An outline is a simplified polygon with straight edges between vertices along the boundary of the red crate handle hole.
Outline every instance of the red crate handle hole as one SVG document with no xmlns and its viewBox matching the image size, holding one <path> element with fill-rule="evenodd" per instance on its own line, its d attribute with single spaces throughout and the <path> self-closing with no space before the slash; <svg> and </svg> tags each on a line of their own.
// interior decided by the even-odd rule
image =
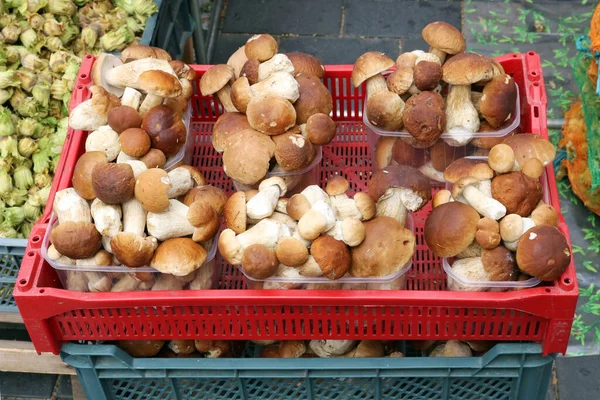
<svg viewBox="0 0 600 400">
<path fill-rule="evenodd" d="M 45 291 L 45 289 L 39 289 L 39 293 L 43 294 Z"/>
<path fill-rule="evenodd" d="M 86 74 L 81 74 L 80 77 L 81 79 L 85 79 L 89 76 Z"/>
<path fill-rule="evenodd" d="M 19 282 L 20 285 L 25 285 L 27 284 L 27 280 L 25 279 L 21 279 Z"/>
<path fill-rule="evenodd" d="M 550 293 L 551 291 L 551 289 L 550 288 L 546 288 L 545 291 L 546 293 Z"/>
<path fill-rule="evenodd" d="M 39 236 L 35 236 L 32 238 L 32 242 L 36 243 L 40 241 L 41 238 Z"/>
<path fill-rule="evenodd" d="M 32 251 L 31 251 L 26 254 L 30 257 L 33 257 L 34 256 L 34 252 Z"/>
</svg>

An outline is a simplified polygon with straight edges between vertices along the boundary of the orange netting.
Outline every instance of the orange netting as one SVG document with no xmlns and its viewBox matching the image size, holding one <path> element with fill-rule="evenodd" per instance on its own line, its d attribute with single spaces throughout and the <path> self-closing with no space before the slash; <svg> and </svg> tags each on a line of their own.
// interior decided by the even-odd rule
<svg viewBox="0 0 600 400">
<path fill-rule="evenodd" d="M 591 44 L 592 49 L 600 52 L 600 3 L 596 8 L 591 20 L 590 34 Z"/>
</svg>

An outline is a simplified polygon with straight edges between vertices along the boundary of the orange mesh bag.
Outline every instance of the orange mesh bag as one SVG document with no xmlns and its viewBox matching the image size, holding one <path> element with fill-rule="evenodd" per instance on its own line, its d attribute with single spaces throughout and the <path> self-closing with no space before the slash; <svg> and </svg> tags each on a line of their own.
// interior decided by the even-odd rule
<svg viewBox="0 0 600 400">
<path fill-rule="evenodd" d="M 596 51 L 600 52 L 600 3 L 596 8 L 591 20 L 590 34 L 591 44 L 591 48 Z"/>
</svg>

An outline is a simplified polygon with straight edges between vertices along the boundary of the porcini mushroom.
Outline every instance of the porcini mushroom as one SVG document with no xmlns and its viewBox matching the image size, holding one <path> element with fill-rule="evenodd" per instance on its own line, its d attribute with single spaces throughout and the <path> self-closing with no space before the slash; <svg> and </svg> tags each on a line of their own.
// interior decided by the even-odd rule
<svg viewBox="0 0 600 400">
<path fill-rule="evenodd" d="M 322 62 L 317 58 L 311 55 L 304 53 L 295 52 L 293 53 L 285 53 L 293 65 L 294 69 L 294 75 L 312 75 L 320 79 L 324 78 L 325 72 L 325 68 Z"/>
<path fill-rule="evenodd" d="M 92 185 L 92 171 L 97 164 L 103 164 L 107 163 L 107 159 L 106 154 L 102 151 L 90 151 L 81 155 L 78 160 L 73 171 L 73 175 L 72 179 L 73 189 L 82 197 L 87 200 L 92 200 L 96 197 Z"/>
<path fill-rule="evenodd" d="M 121 150 L 119 142 L 119 135 L 107 125 L 106 126 L 102 126 L 89 134 L 85 143 L 86 152 L 95 151 L 103 151 L 106 155 L 107 161 L 111 162 L 115 160 Z"/>
<path fill-rule="evenodd" d="M 294 67 L 290 59 L 284 54 L 276 54 L 268 60 L 263 62 L 258 65 L 257 72 L 258 77 L 257 82 L 266 79 L 271 75 L 276 72 L 286 72 L 294 75 Z"/>
<path fill-rule="evenodd" d="M 134 108 L 124 105 L 120 105 L 122 106 L 111 108 L 108 112 L 107 121 L 112 130 L 119 134 L 126 130 L 130 128 L 140 128 L 142 121 L 142 119 L 138 112 Z"/>
<path fill-rule="evenodd" d="M 441 257 L 453 257 L 460 253 L 464 250 L 474 241 L 480 216 L 476 210 L 469 206 L 459 202 L 448 202 L 433 209 L 427 218 L 424 229 L 424 237 L 428 246 L 435 255 Z"/>
<path fill-rule="evenodd" d="M 519 171 L 515 171 L 509 173 L 496 176 L 492 181 L 492 194 L 494 198 L 503 204 L 506 208 L 508 213 L 515 213 L 525 217 L 529 216 L 541 199 L 543 195 L 542 188 L 539 180 L 531 178 Z"/>
<path fill-rule="evenodd" d="M 472 207 L 483 216 L 494 220 L 498 220 L 506 215 L 507 211 L 506 207 L 499 201 L 494 198 L 487 195 L 476 187 L 480 182 L 479 180 L 473 177 L 463 177 L 453 184 L 452 191 L 452 198 L 457 199 L 462 195 L 469 205 Z"/>
<path fill-rule="evenodd" d="M 480 109 L 482 115 L 493 128 L 498 128 L 505 122 L 511 119 L 517 111 L 516 109 L 517 87 L 511 76 L 504 74 L 493 78 L 484 86 L 483 93 L 481 98 Z"/>
<path fill-rule="evenodd" d="M 406 130 L 410 133 L 414 140 L 413 146 L 420 148 L 429 147 L 434 144 L 446 128 L 446 114 L 444 111 L 444 101 L 438 93 L 425 91 L 410 97 L 406 103 L 403 114 L 403 123 Z"/>
<path fill-rule="evenodd" d="M 256 279 L 265 279 L 275 274 L 279 265 L 279 262 L 274 251 L 261 244 L 253 244 L 244 249 L 241 264 L 244 273 L 251 278 Z"/>
<path fill-rule="evenodd" d="M 151 140 L 152 148 L 162 151 L 166 157 L 174 156 L 185 145 L 187 133 L 186 127 L 179 114 L 175 112 L 165 105 L 158 105 L 146 112 L 143 117 L 142 124 L 142 129 L 147 133 Z"/>
<path fill-rule="evenodd" d="M 261 182 L 259 186 L 259 191 L 246 205 L 246 210 L 248 217 L 255 219 L 261 219 L 266 218 L 272 215 L 276 207 L 278 198 L 286 194 L 287 188 L 286 184 L 281 177 L 271 177 Z"/>
<path fill-rule="evenodd" d="M 278 49 L 278 45 L 275 39 L 271 35 L 267 34 L 257 34 L 259 35 L 254 35 L 248 39 L 244 47 L 245 53 L 248 59 L 256 58 L 261 62 L 267 61 L 277 54 Z"/>
<path fill-rule="evenodd" d="M 442 64 L 444 63 L 447 54 L 454 55 L 465 51 L 466 47 L 465 39 L 461 32 L 453 26 L 443 21 L 436 21 L 425 26 L 422 31 L 422 37 L 430 46 L 429 51 L 437 56 Z"/>
<path fill-rule="evenodd" d="M 331 94 L 327 88 L 320 79 L 312 75 L 298 75 L 295 78 L 298 83 L 299 97 L 294 103 L 294 107 L 296 112 L 296 120 L 298 125 L 306 123 L 311 116 L 315 114 L 320 113 L 327 115 L 331 113 L 333 106 Z"/>
<path fill-rule="evenodd" d="M 203 96 L 206 96 L 215 94 L 227 112 L 233 112 L 237 111 L 231 101 L 231 84 L 234 79 L 234 71 L 232 67 L 224 64 L 217 64 L 208 69 L 203 75 L 200 80 L 200 90 Z"/>
<path fill-rule="evenodd" d="M 283 133 L 295 125 L 296 119 L 296 112 L 291 103 L 281 96 L 270 95 L 262 97 L 253 97 L 248 104 L 246 111 L 248 122 L 254 129 L 268 135 L 278 135 Z"/>
<path fill-rule="evenodd" d="M 199 244 L 195 243 L 192 239 L 186 238 L 171 238 L 166 240 L 158 246 L 151 261 L 150 266 L 163 273 L 168 273 L 177 276 L 185 276 L 189 274 L 193 271 L 199 268 L 205 263 L 207 256 L 207 251 Z"/>
<path fill-rule="evenodd" d="M 571 262 L 571 252 L 567 241 L 565 237 L 557 228 L 550 225 L 543 225 L 534 227 L 525 232 L 519 240 L 516 252 L 517 263 L 520 270 L 527 274 L 538 278 L 543 281 L 553 281 L 561 276 Z"/>
<path fill-rule="evenodd" d="M 237 133 L 246 129 L 250 129 L 251 127 L 245 115 L 237 112 L 228 112 L 221 115 L 217 120 L 213 127 L 212 138 L 212 142 L 213 146 L 217 152 L 221 153 L 225 150 L 229 143 L 229 138 Z"/>
<path fill-rule="evenodd" d="M 239 132 L 232 138 L 232 142 L 225 150 L 223 154 L 223 167 L 226 174 L 231 178 L 243 184 L 252 185 L 260 181 L 268 172 L 270 165 L 270 161 L 275 151 L 275 144 L 269 137 L 251 129 L 247 129 Z"/>
<path fill-rule="evenodd" d="M 189 208 L 184 204 L 176 200 L 171 199 L 167 208 L 163 211 L 158 213 L 150 212 L 147 213 L 147 229 L 149 234 L 155 237 L 160 241 L 164 241 L 171 238 L 176 238 L 191 235 L 193 235 L 195 228 L 188 220 L 187 215 Z"/>
<path fill-rule="evenodd" d="M 254 97 L 261 97 L 271 95 L 276 95 L 284 98 L 293 103 L 299 98 L 299 88 L 298 83 L 291 74 L 284 72 L 277 72 L 272 74 L 266 79 L 250 86 L 250 90 Z"/>
<path fill-rule="evenodd" d="M 545 139 L 540 136 L 531 134 L 517 134 L 504 139 L 504 143 L 510 146 L 513 150 L 515 155 L 515 159 L 519 167 L 521 168 L 529 158 L 536 158 L 541 161 L 544 167 L 553 161 L 556 155 L 556 150 L 553 144 L 549 140 Z"/>
<path fill-rule="evenodd" d="M 102 126 L 107 124 L 108 118 L 108 113 L 110 109 L 120 106 L 120 101 L 114 94 L 107 92 L 102 86 L 92 86 L 88 89 L 92 94 L 92 98 L 81 103 L 72 110 L 69 116 L 69 126 L 74 129 L 79 130 L 92 131 L 97 129 Z"/>
</svg>

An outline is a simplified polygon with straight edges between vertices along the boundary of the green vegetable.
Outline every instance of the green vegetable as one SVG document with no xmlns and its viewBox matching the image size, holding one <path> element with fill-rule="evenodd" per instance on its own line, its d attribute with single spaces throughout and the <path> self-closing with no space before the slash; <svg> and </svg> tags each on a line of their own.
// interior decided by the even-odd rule
<svg viewBox="0 0 600 400">
<path fill-rule="evenodd" d="M 16 129 L 11 117 L 11 112 L 7 107 L 0 106 L 0 137 L 9 136 L 15 133 Z"/>
<path fill-rule="evenodd" d="M 26 69 L 20 69 L 15 71 L 15 75 L 20 82 L 20 87 L 27 92 L 31 92 L 36 83 L 37 78 L 35 73 L 33 71 Z"/>
<path fill-rule="evenodd" d="M 100 26 L 96 23 L 94 23 L 89 25 L 82 29 L 81 34 L 81 38 L 83 45 L 85 49 L 93 49 L 98 39 L 98 37 L 101 32 Z"/>
<path fill-rule="evenodd" d="M 0 171 L 0 197 L 4 197 L 8 195 L 12 192 L 13 188 L 12 178 L 10 176 L 7 171 Z"/>
<path fill-rule="evenodd" d="M 45 206 L 49 197 L 51 190 L 51 186 L 49 183 L 48 185 L 36 191 L 33 195 L 33 198 L 34 196 L 36 202 L 40 204 L 41 206 Z"/>
<path fill-rule="evenodd" d="M 39 173 L 48 172 L 50 168 L 50 158 L 49 154 L 46 150 L 42 150 L 32 155 L 33 165 L 33 169 L 35 173 Z"/>
<path fill-rule="evenodd" d="M 18 40 L 21 33 L 21 29 L 19 27 L 16 23 L 10 23 L 4 27 L 0 32 L 4 38 L 4 42 L 10 44 L 14 43 Z"/>
<path fill-rule="evenodd" d="M 48 0 L 23 0 L 24 3 L 27 3 L 27 11 L 31 13 L 35 13 L 42 9 L 43 8 L 48 4 Z"/>
<path fill-rule="evenodd" d="M 5 221 L 0 224 L 0 237 L 5 238 L 19 238 L 19 233 L 15 230 L 13 226 L 12 226 L 6 221 Z"/>
<path fill-rule="evenodd" d="M 52 52 L 60 51 L 65 49 L 61 40 L 57 37 L 49 37 L 46 41 L 44 46 Z"/>
<path fill-rule="evenodd" d="M 57 51 L 50 55 L 49 66 L 52 71 L 56 73 L 64 73 L 71 55 L 64 51 Z"/>
<path fill-rule="evenodd" d="M 24 157 L 30 157 L 38 148 L 36 141 L 28 137 L 27 137 L 20 139 L 18 143 L 18 150 L 20 154 Z"/>
<path fill-rule="evenodd" d="M 6 204 L 12 207 L 13 206 L 20 206 L 24 204 L 27 199 L 28 194 L 27 190 L 17 189 L 13 189 L 10 193 L 5 199 Z"/>
<path fill-rule="evenodd" d="M 64 106 L 63 102 L 54 99 L 50 99 L 48 109 L 48 115 L 49 115 L 56 118 L 62 118 L 63 116 L 68 114 L 68 111 Z"/>
<path fill-rule="evenodd" d="M 20 233 L 24 238 L 28 238 L 34 225 L 35 225 L 35 221 L 41 217 L 41 213 L 40 212 L 40 216 L 33 221 L 27 221 L 23 222 L 20 228 Z"/>
<path fill-rule="evenodd" d="M 21 55 L 19 51 L 20 46 L 7 46 L 6 49 L 6 53 L 7 61 L 9 64 L 13 64 L 19 62 Z"/>
<path fill-rule="evenodd" d="M 29 189 L 34 183 L 33 175 L 30 169 L 26 166 L 18 166 L 13 172 L 14 185 L 19 189 Z"/>
<path fill-rule="evenodd" d="M 4 157 L 0 158 L 0 172 L 10 172 L 11 169 L 13 165 L 13 160 L 12 156 L 8 156 L 10 157 Z"/>
<path fill-rule="evenodd" d="M 73 2 L 77 5 L 75 6 L 82 7 L 87 4 L 90 0 L 73 0 Z"/>
<path fill-rule="evenodd" d="M 5 220 L 4 222 L 9 224 L 12 226 L 18 226 L 24 221 L 25 217 L 23 209 L 20 207 L 11 207 L 4 209 L 4 216 Z"/>
<path fill-rule="evenodd" d="M 75 4 L 69 0 L 48 0 L 47 12 L 58 15 L 71 16 L 76 12 L 77 8 Z"/>
<path fill-rule="evenodd" d="M 28 69 L 34 71 L 44 70 L 48 68 L 48 60 L 42 59 L 35 54 L 31 53 L 26 53 L 21 56 L 21 63 L 23 67 Z"/>
<path fill-rule="evenodd" d="M 46 19 L 43 25 L 43 31 L 46 35 L 51 36 L 60 36 L 64 34 L 65 33 L 65 29 L 64 24 L 60 23 L 54 19 Z"/>
<path fill-rule="evenodd" d="M 81 60 L 80 58 L 73 57 L 69 60 L 62 79 L 67 81 L 69 90 L 72 91 L 75 83 L 80 66 Z"/>
<path fill-rule="evenodd" d="M 100 42 L 103 50 L 108 51 L 119 51 L 125 48 L 127 44 L 131 42 L 135 37 L 134 33 L 131 30 L 126 24 L 115 31 L 108 32 L 103 36 L 101 37 Z"/>
<path fill-rule="evenodd" d="M 33 87 L 32 92 L 33 97 L 37 102 L 37 103 L 43 107 L 48 107 L 49 102 L 50 98 L 50 85 L 46 82 L 39 82 Z"/>
<path fill-rule="evenodd" d="M 17 133 L 21 136 L 30 137 L 39 132 L 41 126 L 38 121 L 32 118 L 24 118 L 19 121 L 17 128 Z"/>
<path fill-rule="evenodd" d="M 50 90 L 52 98 L 58 100 L 63 100 L 64 96 L 68 94 L 70 98 L 70 92 L 68 89 L 68 85 L 66 81 L 62 80 L 55 80 L 52 84 Z"/>
<path fill-rule="evenodd" d="M 65 29 L 64 33 L 60 36 L 60 40 L 62 41 L 64 46 L 68 46 L 71 42 L 79 36 L 80 32 L 80 31 L 77 25 L 71 24 L 67 24 L 66 26 L 65 24 Z"/>
<path fill-rule="evenodd" d="M 42 47 L 43 43 L 43 37 L 39 36 L 37 32 L 33 28 L 29 28 L 20 33 L 19 37 L 24 46 L 29 50 L 37 52 Z"/>
<path fill-rule="evenodd" d="M 20 86 L 20 81 L 16 76 L 15 71 L 11 70 L 6 71 L 0 72 L 0 89 L 4 89 L 10 87 L 16 87 Z"/>
<path fill-rule="evenodd" d="M 42 16 L 36 13 L 33 13 L 29 15 L 27 19 L 29 24 L 33 29 L 38 30 L 42 29 L 45 20 Z"/>
<path fill-rule="evenodd" d="M 19 115 L 25 117 L 42 118 L 48 116 L 48 111 L 40 106 L 33 97 L 27 97 L 20 103 L 15 107 L 14 107 Z"/>
<path fill-rule="evenodd" d="M 8 89 L 0 89 L 0 106 L 2 105 L 11 98 L 14 91 L 10 88 L 6 88 Z"/>
<path fill-rule="evenodd" d="M 133 18 L 127 18 L 127 26 L 135 33 L 142 32 L 144 29 L 144 24 L 142 24 L 135 19 Z"/>
<path fill-rule="evenodd" d="M 34 179 L 34 183 L 36 187 L 41 188 L 51 185 L 52 181 L 52 176 L 48 174 L 43 173 L 41 174 L 35 174 Z"/>
</svg>

